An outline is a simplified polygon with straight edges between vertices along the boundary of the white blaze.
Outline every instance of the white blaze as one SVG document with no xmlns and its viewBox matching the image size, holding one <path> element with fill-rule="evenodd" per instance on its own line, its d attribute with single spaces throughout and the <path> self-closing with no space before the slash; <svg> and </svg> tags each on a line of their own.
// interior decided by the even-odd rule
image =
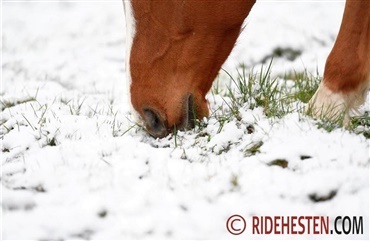
<svg viewBox="0 0 370 241">
<path fill-rule="evenodd" d="M 132 83 L 131 71 L 130 66 L 130 58 L 131 50 L 133 42 L 136 32 L 136 25 L 133 13 L 133 10 L 131 0 L 123 0 L 126 23 L 126 77 L 129 102 L 131 107 L 131 111 L 134 117 L 137 122 L 140 122 L 140 118 L 138 113 L 136 112 L 131 103 L 130 92 L 130 87 Z"/>
</svg>

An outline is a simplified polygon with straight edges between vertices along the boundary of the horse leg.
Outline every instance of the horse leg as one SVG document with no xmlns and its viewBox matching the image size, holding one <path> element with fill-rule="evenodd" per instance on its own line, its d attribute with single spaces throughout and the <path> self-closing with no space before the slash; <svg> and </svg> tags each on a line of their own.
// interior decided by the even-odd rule
<svg viewBox="0 0 370 241">
<path fill-rule="evenodd" d="M 350 118 L 350 114 L 357 111 L 359 106 L 364 103 L 368 91 L 370 80 L 370 0 L 354 0 L 356 1 L 347 0 L 346 3 L 342 23 L 335 44 L 326 62 L 323 80 L 320 84 L 318 89 L 310 101 L 307 110 L 315 117 L 322 117 L 337 121 L 340 117 L 344 117 L 343 124 L 348 126 Z"/>
</svg>

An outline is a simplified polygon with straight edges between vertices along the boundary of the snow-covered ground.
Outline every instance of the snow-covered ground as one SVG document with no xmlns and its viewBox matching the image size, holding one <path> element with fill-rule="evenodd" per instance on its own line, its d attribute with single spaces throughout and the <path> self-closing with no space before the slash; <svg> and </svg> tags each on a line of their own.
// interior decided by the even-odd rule
<svg viewBox="0 0 370 241">
<path fill-rule="evenodd" d="M 261 109 L 241 109 L 241 120 L 229 121 L 218 134 L 219 122 L 214 118 L 208 119 L 205 129 L 179 133 L 176 139 L 172 136 L 157 141 L 133 123 L 129 110 L 125 71 L 125 26 L 122 1 L 19 2 L 2 2 L 2 75 L 0 133 L 1 139 L 2 235 L 3 239 L 64 239 L 68 238 L 117 239 L 133 238 L 230 239 L 299 238 L 343 239 L 348 238 L 369 239 L 369 141 L 363 136 L 339 128 L 330 133 L 318 128 L 314 121 L 297 113 L 273 120 L 266 118 Z M 224 68 L 232 73 L 241 62 L 248 66 L 257 66 L 278 47 L 298 50 L 303 53 L 292 62 L 283 57 L 274 60 L 273 73 L 307 70 L 312 73 L 322 72 L 326 57 L 331 48 L 340 24 L 344 3 L 335 1 L 299 1 L 293 2 L 259 1 L 246 21 L 246 27 Z M 260 236 L 251 234 L 251 219 L 252 215 L 283 216 L 329 216 L 331 225 L 337 215 L 364 216 L 364 235 L 330 235 Z M 241 214 L 247 221 L 246 232 L 234 237 L 226 231 L 226 219 L 233 214 Z M 209 94 L 211 109 L 216 110 L 224 102 L 220 96 Z M 288 163 L 287 168 L 269 164 L 280 159 Z M 245 151 L 262 144 L 258 152 L 253 155 Z"/>
</svg>

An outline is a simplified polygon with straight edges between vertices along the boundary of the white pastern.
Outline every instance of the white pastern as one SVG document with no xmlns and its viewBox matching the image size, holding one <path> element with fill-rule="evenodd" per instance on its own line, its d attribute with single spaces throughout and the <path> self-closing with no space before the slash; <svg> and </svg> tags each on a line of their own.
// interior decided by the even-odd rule
<svg viewBox="0 0 370 241">
<path fill-rule="evenodd" d="M 327 118 L 335 121 L 342 117 L 343 117 L 343 124 L 348 126 L 350 119 L 350 114 L 358 114 L 358 110 L 360 106 L 364 103 L 368 91 L 370 78 L 369 77 L 369 81 L 365 81 L 365 83 L 360 87 L 358 91 L 353 91 L 345 94 L 343 93 L 338 93 L 331 91 L 322 81 L 319 86 L 319 87 L 314 95 L 311 99 L 306 108 L 306 111 L 312 113 L 313 116 L 319 118 Z"/>
</svg>

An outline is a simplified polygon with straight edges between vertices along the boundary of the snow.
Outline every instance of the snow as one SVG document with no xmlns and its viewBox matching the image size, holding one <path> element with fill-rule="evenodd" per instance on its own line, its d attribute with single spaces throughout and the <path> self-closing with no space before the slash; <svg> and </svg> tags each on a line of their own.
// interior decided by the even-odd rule
<svg viewBox="0 0 370 241">
<path fill-rule="evenodd" d="M 171 135 L 162 139 L 154 139 L 134 123 L 128 100 L 125 70 L 125 27 L 122 1 L 66 2 L 2 2 L 2 75 L 0 133 L 1 138 L 2 224 L 2 238 L 7 239 L 139 239 L 143 238 L 210 239 L 264 239 L 278 238 L 369 239 L 369 141 L 365 137 L 343 129 L 335 129 L 331 133 L 317 127 L 315 121 L 298 113 L 289 114 L 281 119 L 268 119 L 261 108 L 250 109 L 247 105 L 240 110 L 240 120 L 231 120 L 222 127 L 214 117 L 203 120 L 207 125 L 203 128 Z M 311 73 L 322 72 L 326 57 L 331 48 L 340 24 L 344 3 L 335 1 L 309 2 L 259 1 L 253 9 L 235 49 L 223 67 L 232 73 L 240 63 L 260 70 L 260 61 L 270 54 L 278 47 L 298 50 L 303 53 L 292 62 L 283 57 L 275 59 L 272 72 L 279 75 L 292 70 L 300 71 L 306 68 Z M 224 228 L 227 218 L 236 213 L 245 217 L 248 223 L 253 215 L 262 216 L 290 215 L 329 216 L 332 224 L 337 215 L 364 216 L 364 235 L 252 236 L 250 224 L 242 235 L 233 236 Z M 222 114 L 227 98 L 208 94 L 211 112 Z M 314 202 L 310 196 L 324 197 L 335 191 L 335 196 L 328 201 Z M 263 143 L 254 156 L 245 151 L 259 143 Z M 288 164 L 286 168 L 271 164 L 277 160 L 285 160 Z M 362 110 L 368 112 L 369 106 L 365 105 Z M 250 126 L 255 127 L 252 132 L 247 131 Z M 221 82 L 227 78 L 221 73 Z M 7 108 L 4 103 L 13 103 Z"/>
</svg>

